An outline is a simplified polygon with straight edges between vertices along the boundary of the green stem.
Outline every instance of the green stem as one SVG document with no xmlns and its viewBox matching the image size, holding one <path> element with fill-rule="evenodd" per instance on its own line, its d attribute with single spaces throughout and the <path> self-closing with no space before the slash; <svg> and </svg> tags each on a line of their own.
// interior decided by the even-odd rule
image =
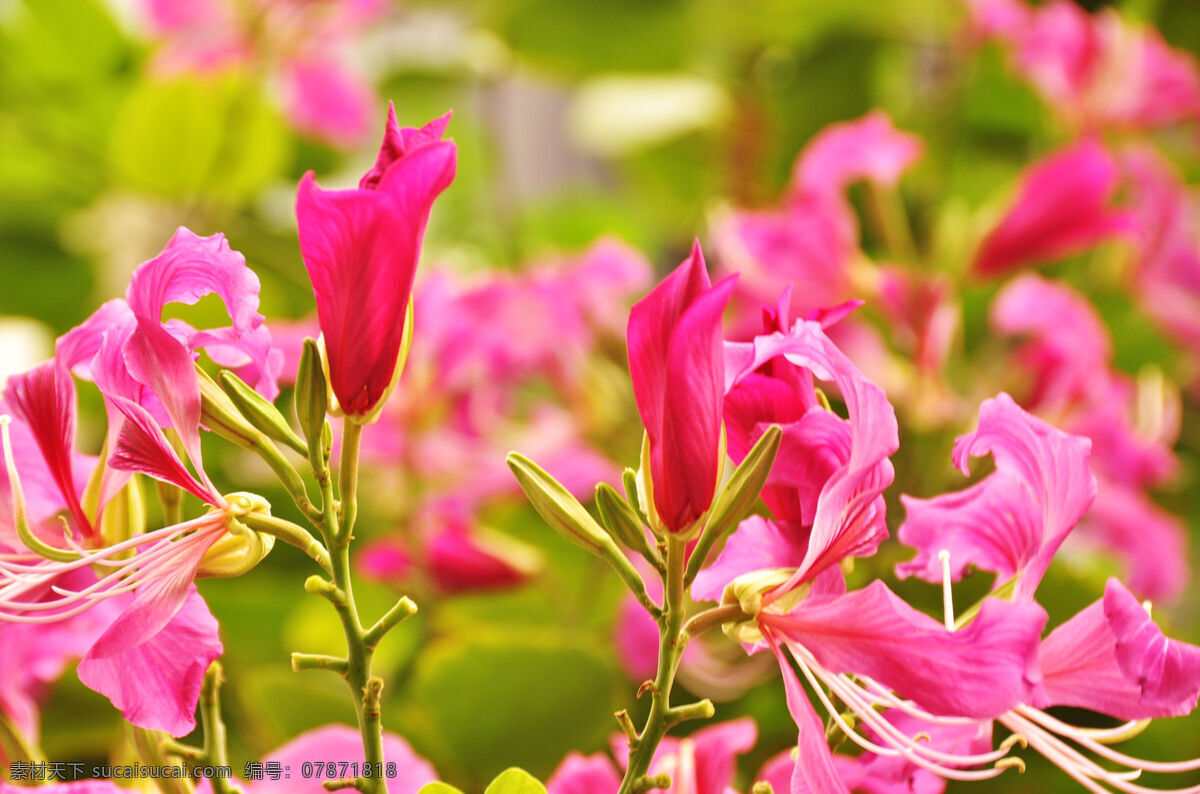
<svg viewBox="0 0 1200 794">
<path fill-rule="evenodd" d="M 322 514 L 311 501 L 302 478 L 295 468 L 283 455 L 276 445 L 264 434 L 259 433 L 253 440 L 252 448 L 272 470 L 297 507 L 310 520 L 319 520 Z"/>
<path fill-rule="evenodd" d="M 238 520 L 255 531 L 271 535 L 301 550 L 312 559 L 328 574 L 332 574 L 332 565 L 329 552 L 312 534 L 300 526 L 281 518 L 254 513 L 250 513 Z"/>
<path fill-rule="evenodd" d="M 11 761 L 23 761 L 34 762 L 47 760 L 39 748 L 28 740 L 4 714 L 0 712 L 0 751 Z"/>
<path fill-rule="evenodd" d="M 664 608 L 659 619 L 660 639 L 657 674 L 653 683 L 648 687 L 652 695 L 651 709 L 641 733 L 637 738 L 630 740 L 630 762 L 618 794 L 632 794 L 656 786 L 659 782 L 646 777 L 657 747 L 671 726 L 684 719 L 701 717 L 705 711 L 711 717 L 711 702 L 704 708 L 698 704 L 673 710 L 670 706 L 670 696 L 677 667 L 687 640 L 682 631 L 686 606 L 684 583 L 686 543 L 672 536 L 667 538 Z"/>
<path fill-rule="evenodd" d="M 871 181 L 868 186 L 868 202 L 871 216 L 891 257 L 902 262 L 915 262 L 917 254 L 916 244 L 902 198 L 896 187 L 885 187 Z"/>
<path fill-rule="evenodd" d="M 357 489 L 359 456 L 363 426 L 348 417 L 343 421 L 343 433 L 341 459 L 339 467 L 339 495 L 342 507 L 341 526 L 338 536 L 339 545 L 348 544 L 352 536 L 357 513 Z"/>
<path fill-rule="evenodd" d="M 229 767 L 228 759 L 226 729 L 221 714 L 219 691 L 224 679 L 222 667 L 218 661 L 214 661 L 207 670 L 202 685 L 200 697 L 200 711 L 204 737 L 204 755 L 207 763 L 219 767 Z M 231 780 L 218 775 L 208 780 L 215 794 L 241 794 L 241 790 L 232 784 Z"/>
<path fill-rule="evenodd" d="M 387 794 L 383 749 L 380 694 L 384 683 L 370 671 L 375 645 L 369 642 L 356 608 L 350 569 L 349 533 L 340 529 L 338 505 L 334 498 L 331 478 L 323 455 L 313 454 L 312 458 L 321 464 L 313 473 L 321 486 L 323 515 L 320 524 L 331 559 L 331 591 L 338 597 L 329 599 L 338 615 L 346 639 L 347 649 L 344 671 L 337 665 L 351 691 L 362 740 L 365 761 L 373 765 L 378 774 L 342 782 L 344 788 L 354 788 L 367 794 Z M 345 506 L 354 502 L 358 444 L 361 437 L 361 427 L 347 421 L 343 445 L 340 486 L 346 518 L 353 523 L 354 510 Z"/>
<path fill-rule="evenodd" d="M 695 615 L 689 619 L 683 628 L 684 635 L 689 639 L 717 628 L 726 623 L 750 618 L 743 610 L 739 604 L 721 606 L 706 610 Z"/>
</svg>

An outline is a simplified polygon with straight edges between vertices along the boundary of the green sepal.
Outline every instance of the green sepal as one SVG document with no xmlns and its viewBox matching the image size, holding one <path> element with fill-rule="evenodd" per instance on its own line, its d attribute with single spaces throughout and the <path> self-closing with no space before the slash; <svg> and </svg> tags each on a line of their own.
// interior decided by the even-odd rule
<svg viewBox="0 0 1200 794">
<path fill-rule="evenodd" d="M 773 424 L 761 436 L 735 470 L 726 486 L 717 497 L 709 513 L 705 527 L 692 554 L 685 577 L 685 582 L 690 583 L 705 564 L 708 554 L 719 539 L 735 527 L 753 508 L 766 481 L 779 448 L 782 432 L 779 426 Z"/>
</svg>

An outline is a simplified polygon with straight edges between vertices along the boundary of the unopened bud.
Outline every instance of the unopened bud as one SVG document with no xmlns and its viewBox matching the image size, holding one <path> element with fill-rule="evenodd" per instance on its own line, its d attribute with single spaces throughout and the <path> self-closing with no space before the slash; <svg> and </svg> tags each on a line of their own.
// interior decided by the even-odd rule
<svg viewBox="0 0 1200 794">
<path fill-rule="evenodd" d="M 648 559 L 657 558 L 647 539 L 644 525 L 632 507 L 607 483 L 601 483 L 596 486 L 595 500 L 604 525 L 616 541 L 637 552 Z"/>
<path fill-rule="evenodd" d="M 212 433 L 245 449 L 252 449 L 263 434 L 250 424 L 222 389 L 205 371 L 198 366 L 195 369 L 200 389 L 201 401 L 201 421 Z"/>
<path fill-rule="evenodd" d="M 507 462 L 531 504 L 547 524 L 559 534 L 576 545 L 598 556 L 606 556 L 606 548 L 611 547 L 616 551 L 614 542 L 572 494 L 560 483 L 535 463 L 523 455 L 513 452 L 508 455 Z"/>
<path fill-rule="evenodd" d="M 329 392 L 319 344 L 313 338 L 306 338 L 303 343 L 303 347 L 297 375 L 295 390 L 295 405 L 298 422 L 305 437 L 311 441 L 320 437 L 329 407 Z"/>
<path fill-rule="evenodd" d="M 284 417 L 276 407 L 232 372 L 224 369 L 218 376 L 226 394 L 248 422 L 271 438 L 284 443 L 302 453 L 307 451 L 305 443 L 298 437 Z"/>
</svg>

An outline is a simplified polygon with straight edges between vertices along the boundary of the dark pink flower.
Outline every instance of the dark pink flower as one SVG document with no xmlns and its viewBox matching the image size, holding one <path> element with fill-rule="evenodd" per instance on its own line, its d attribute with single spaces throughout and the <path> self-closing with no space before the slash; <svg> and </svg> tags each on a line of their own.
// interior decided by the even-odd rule
<svg viewBox="0 0 1200 794">
<path fill-rule="evenodd" d="M 859 247 L 857 220 L 845 193 L 851 183 L 863 180 L 886 186 L 894 186 L 903 172 L 922 154 L 923 144 L 916 136 L 896 130 L 887 114 L 876 110 L 859 119 L 830 125 L 812 138 L 795 162 L 791 185 L 777 208 L 755 211 L 738 209 L 722 218 L 714 231 L 724 270 L 739 273 L 737 301 L 752 308 L 773 302 L 782 289 L 792 284 L 791 314 L 798 316 L 846 301 L 854 295 L 851 266 Z"/>
<path fill-rule="evenodd" d="M 982 276 L 995 276 L 1025 265 L 1050 262 L 1080 253 L 1111 237 L 1133 231 L 1133 223 L 1130 214 L 1109 206 L 1118 185 L 1119 170 L 1116 162 L 1097 140 L 1086 139 L 1033 164 L 1022 177 L 1015 201 L 1002 219 L 984 238 L 973 265 L 974 271 Z"/>
<path fill-rule="evenodd" d="M 1200 115 L 1200 74 L 1193 56 L 1170 47 L 1155 29 L 1130 25 L 1112 8 L 1092 15 L 1073 2 L 1055 0 L 1036 7 L 1017 0 L 967 0 L 974 31 L 984 38 L 999 40 L 1008 49 L 1018 72 L 1039 91 L 1052 110 L 1071 125 L 1082 129 L 1155 127 L 1193 119 Z"/>
<path fill-rule="evenodd" d="M 449 119 L 449 114 L 420 129 L 399 128 L 392 108 L 376 165 L 364 176 L 356 190 L 324 190 L 317 186 L 312 171 L 304 176 L 298 190 L 296 206 L 301 250 L 314 291 L 328 358 L 330 384 L 342 411 L 362 422 L 373 418 L 397 376 L 407 308 L 425 228 L 434 200 L 454 180 L 457 149 L 453 142 L 440 140 Z"/>
<path fill-rule="evenodd" d="M 649 439 L 654 508 L 665 527 L 671 532 L 687 529 L 709 509 L 717 484 L 721 443 L 721 407 L 724 388 L 721 317 L 734 285 L 732 278 L 711 286 L 701 250 L 696 242 L 690 257 L 631 310 L 627 332 L 629 363 L 637 405 Z"/>
</svg>

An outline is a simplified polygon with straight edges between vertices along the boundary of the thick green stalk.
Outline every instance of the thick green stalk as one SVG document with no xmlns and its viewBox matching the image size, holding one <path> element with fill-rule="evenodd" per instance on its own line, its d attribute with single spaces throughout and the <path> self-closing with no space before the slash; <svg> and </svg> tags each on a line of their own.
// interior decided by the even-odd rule
<svg viewBox="0 0 1200 794">
<path fill-rule="evenodd" d="M 339 493 L 342 509 L 340 531 L 338 535 L 339 545 L 347 545 L 352 536 L 357 513 L 357 489 L 359 454 L 363 429 L 363 425 L 347 418 L 343 424 L 342 450 L 339 471 Z"/>
<path fill-rule="evenodd" d="M 323 508 L 321 527 L 330 554 L 332 587 L 326 596 L 337 612 L 347 643 L 344 677 L 351 691 L 363 744 L 364 758 L 380 774 L 329 782 L 325 788 L 354 788 L 367 794 L 388 794 L 383 750 L 380 696 L 383 682 L 370 671 L 375 644 L 369 642 L 355 604 L 350 566 L 349 532 L 342 531 L 327 464 L 321 459 L 321 467 L 316 473 L 316 479 L 321 485 Z M 358 441 L 361 436 L 361 426 L 346 422 L 340 478 L 343 511 L 348 520 L 353 523 L 354 511 L 346 505 L 353 502 L 357 467 Z"/>
<path fill-rule="evenodd" d="M 664 607 L 659 621 L 660 637 L 658 664 L 656 678 L 649 688 L 652 698 L 651 709 L 640 735 L 630 741 L 630 762 L 618 794 L 632 794 L 646 790 L 648 783 L 657 786 L 657 782 L 645 780 L 658 745 L 671 727 L 686 718 L 711 715 L 711 703 L 707 704 L 707 714 L 681 714 L 670 708 L 670 696 L 677 668 L 686 640 L 682 632 L 686 607 L 684 581 L 686 542 L 672 536 L 667 539 Z"/>
</svg>

